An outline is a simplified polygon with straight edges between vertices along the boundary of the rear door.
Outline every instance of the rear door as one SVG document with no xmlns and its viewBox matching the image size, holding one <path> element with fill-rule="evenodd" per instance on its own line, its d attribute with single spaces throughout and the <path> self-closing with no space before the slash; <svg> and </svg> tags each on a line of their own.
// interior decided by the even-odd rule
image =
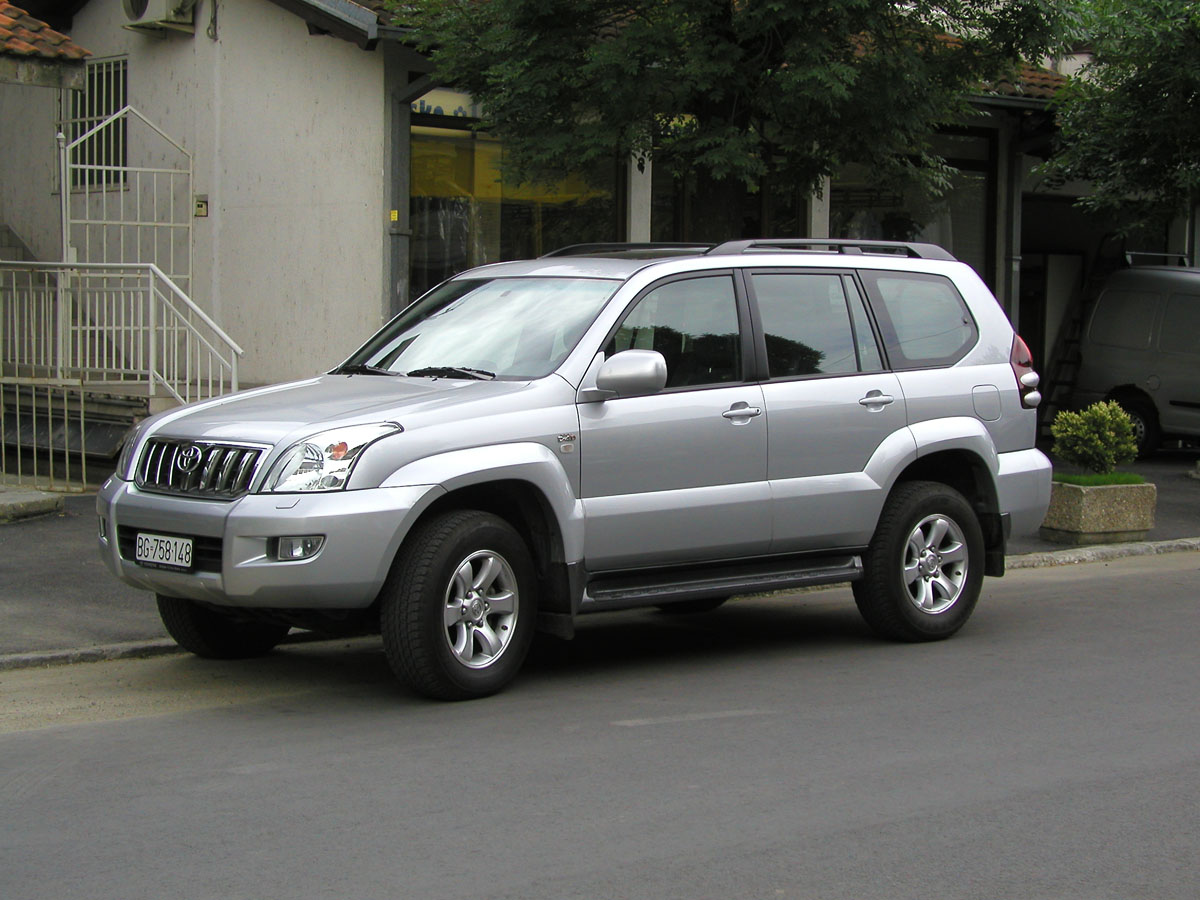
<svg viewBox="0 0 1200 900">
<path fill-rule="evenodd" d="M 1162 428 L 1166 431 L 1194 435 L 1200 434 L 1200 295 L 1174 293 L 1169 296 L 1163 309 L 1158 341 L 1159 357 L 1150 378 L 1160 380 L 1155 393 L 1160 410 Z"/>
<path fill-rule="evenodd" d="M 866 473 L 867 464 L 880 445 L 889 440 L 902 451 L 909 446 L 904 399 L 897 376 L 885 370 L 879 344 L 857 282 L 848 271 L 762 270 L 748 272 L 747 281 L 752 313 L 759 325 L 760 356 L 765 364 L 763 391 L 770 428 L 768 443 L 768 473 L 772 494 L 773 528 L 772 553 L 859 546 L 869 540 L 883 501 L 883 488 Z"/>
</svg>

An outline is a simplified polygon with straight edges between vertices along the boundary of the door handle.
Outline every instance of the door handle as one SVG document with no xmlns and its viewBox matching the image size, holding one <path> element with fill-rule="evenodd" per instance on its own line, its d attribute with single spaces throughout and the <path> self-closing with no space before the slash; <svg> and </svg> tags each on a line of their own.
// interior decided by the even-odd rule
<svg viewBox="0 0 1200 900">
<path fill-rule="evenodd" d="M 762 414 L 762 409 L 758 407 L 751 407 L 746 404 L 736 405 L 721 414 L 725 418 L 729 419 L 748 418 L 756 417 Z"/>
<path fill-rule="evenodd" d="M 895 398 L 891 395 L 886 395 L 877 390 L 873 390 L 857 402 L 864 407 L 880 407 L 888 405 L 894 402 Z"/>
</svg>

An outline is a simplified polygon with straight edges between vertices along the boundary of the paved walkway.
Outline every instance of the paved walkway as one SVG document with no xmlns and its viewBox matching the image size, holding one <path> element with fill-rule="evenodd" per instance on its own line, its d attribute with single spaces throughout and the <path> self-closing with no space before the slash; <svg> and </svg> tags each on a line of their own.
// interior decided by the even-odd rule
<svg viewBox="0 0 1200 900">
<path fill-rule="evenodd" d="M 128 586 L 111 576 L 100 560 L 96 546 L 95 499 L 90 495 L 42 495 L 0 484 L 0 668 L 175 651 L 162 628 L 151 594 Z M 1010 542 L 1010 568 L 1053 565 L 1130 555 L 1200 549 L 1200 479 L 1191 477 L 1200 461 L 1200 450 L 1175 450 L 1129 467 L 1158 486 L 1157 522 L 1146 543 L 1071 550 L 1030 536 Z M 5 516 L 20 509 L 22 517 L 5 523 Z"/>
</svg>

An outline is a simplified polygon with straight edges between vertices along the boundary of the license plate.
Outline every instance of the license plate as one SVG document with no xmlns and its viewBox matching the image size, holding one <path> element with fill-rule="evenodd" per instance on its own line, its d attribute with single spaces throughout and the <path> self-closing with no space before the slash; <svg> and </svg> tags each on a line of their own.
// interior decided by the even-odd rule
<svg viewBox="0 0 1200 900">
<path fill-rule="evenodd" d="M 147 533 L 137 533 L 135 559 L 140 564 L 147 567 L 183 570 L 191 570 L 193 562 L 193 539 L 187 538 Z"/>
</svg>

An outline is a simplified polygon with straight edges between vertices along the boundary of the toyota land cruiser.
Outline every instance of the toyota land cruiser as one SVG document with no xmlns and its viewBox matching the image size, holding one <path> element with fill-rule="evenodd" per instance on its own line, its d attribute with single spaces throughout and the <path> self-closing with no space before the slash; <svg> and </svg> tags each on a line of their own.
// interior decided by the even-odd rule
<svg viewBox="0 0 1200 900">
<path fill-rule="evenodd" d="M 714 608 L 732 595 L 847 581 L 869 627 L 902 642 L 942 639 L 961 629 L 977 603 L 984 575 L 1002 575 L 1007 536 L 1036 530 L 1049 502 L 1050 464 L 1034 445 L 1039 392 L 1028 350 L 973 269 L 934 245 L 782 240 L 729 242 L 718 246 L 589 245 L 463 272 L 414 301 L 337 368 L 320 376 L 161 412 L 138 425 L 98 498 L 100 549 L 108 568 L 129 584 L 155 592 L 164 627 L 181 646 L 204 657 L 233 658 L 265 653 L 295 627 L 331 633 L 378 629 L 392 670 L 421 694 L 454 700 L 494 693 L 514 678 L 538 629 L 569 638 L 581 615 L 642 606 L 684 611 Z"/>
</svg>

